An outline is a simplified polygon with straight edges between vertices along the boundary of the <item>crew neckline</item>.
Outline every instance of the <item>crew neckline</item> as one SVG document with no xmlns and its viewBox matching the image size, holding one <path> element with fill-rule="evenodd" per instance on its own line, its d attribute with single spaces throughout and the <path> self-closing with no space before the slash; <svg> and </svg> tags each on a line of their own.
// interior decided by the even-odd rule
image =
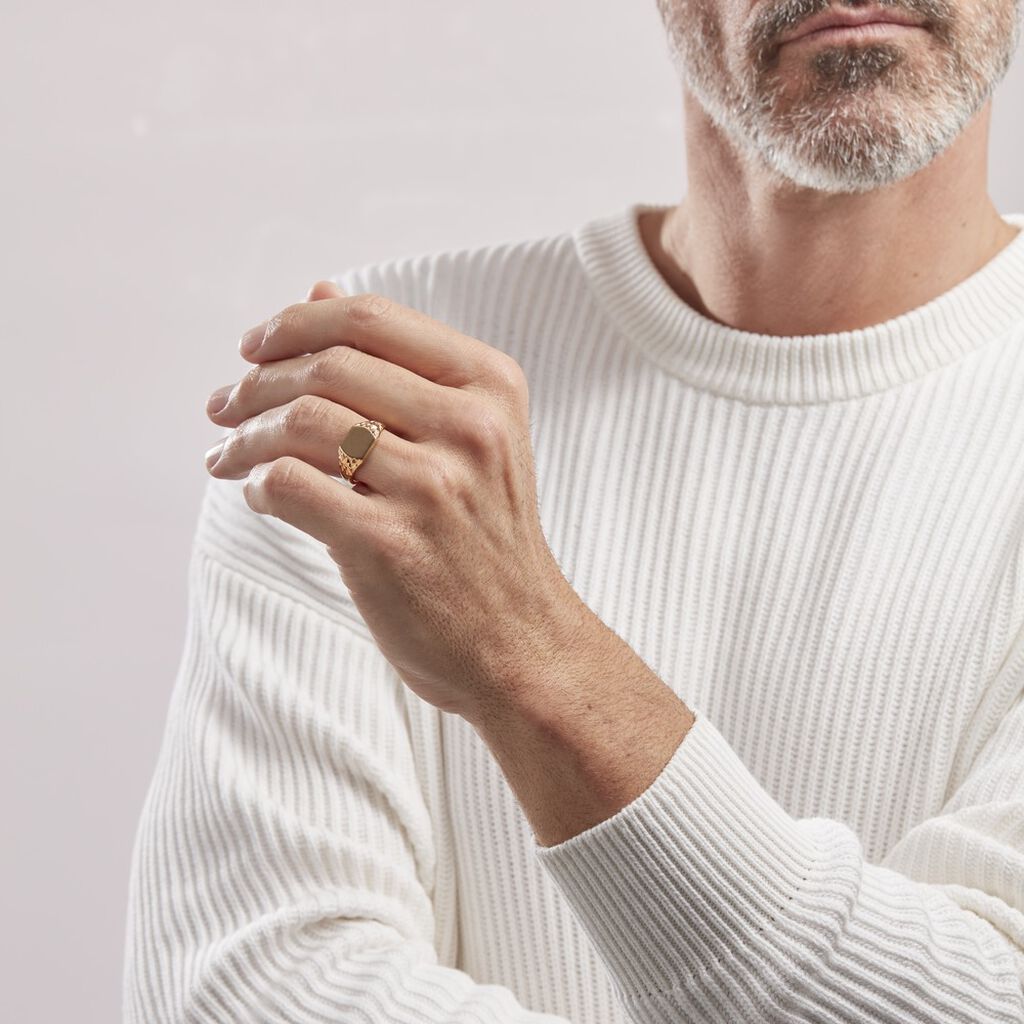
<svg viewBox="0 0 1024 1024">
<path fill-rule="evenodd" d="M 810 404 L 861 397 L 907 382 L 950 363 L 1024 320 L 1024 212 L 1001 215 L 1005 222 L 1020 229 L 1017 235 L 977 271 L 930 301 L 878 324 L 846 331 L 792 336 L 761 334 L 724 325 L 704 316 L 678 296 L 664 279 L 643 244 L 638 216 L 645 211 L 669 209 L 672 204 L 637 202 L 584 223 L 571 233 L 576 252 L 596 299 L 624 335 L 663 368 L 696 388 L 756 404 Z"/>
</svg>

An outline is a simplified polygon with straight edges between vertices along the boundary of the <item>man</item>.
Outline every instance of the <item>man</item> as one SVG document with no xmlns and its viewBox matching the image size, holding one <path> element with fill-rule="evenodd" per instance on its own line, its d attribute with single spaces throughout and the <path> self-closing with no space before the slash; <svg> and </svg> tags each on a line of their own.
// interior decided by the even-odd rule
<svg viewBox="0 0 1024 1024">
<path fill-rule="evenodd" d="M 685 92 L 688 194 L 674 207 L 636 204 L 558 236 L 414 257 L 351 270 L 243 336 L 246 376 L 211 396 L 210 417 L 229 432 L 214 452 L 190 567 L 189 626 L 163 747 L 137 835 L 128 921 L 124 1008 L 129 1022 L 746 1022 L 1007 1022 L 1024 1020 L 1024 212 L 1000 217 L 986 193 L 989 99 L 1017 44 L 1021 8 L 1011 0 L 901 0 L 871 5 L 804 0 L 660 0 Z"/>
</svg>

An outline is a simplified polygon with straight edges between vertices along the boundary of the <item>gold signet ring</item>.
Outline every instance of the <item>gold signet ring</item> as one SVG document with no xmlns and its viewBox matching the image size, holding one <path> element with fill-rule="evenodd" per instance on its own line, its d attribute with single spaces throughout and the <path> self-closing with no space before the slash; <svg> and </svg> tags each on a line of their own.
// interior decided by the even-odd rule
<svg viewBox="0 0 1024 1024">
<path fill-rule="evenodd" d="M 341 475 L 350 482 L 354 483 L 353 477 L 355 472 L 363 462 L 385 428 L 378 420 L 364 420 L 351 427 L 339 446 L 338 455 Z"/>
</svg>

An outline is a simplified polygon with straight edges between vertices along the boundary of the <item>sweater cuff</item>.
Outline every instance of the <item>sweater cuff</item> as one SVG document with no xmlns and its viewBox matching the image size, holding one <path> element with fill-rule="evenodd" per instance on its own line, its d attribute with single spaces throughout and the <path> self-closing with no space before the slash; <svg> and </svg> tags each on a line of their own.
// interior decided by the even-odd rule
<svg viewBox="0 0 1024 1024">
<path fill-rule="evenodd" d="M 535 846 L 535 856 L 560 889 L 609 971 L 621 1000 L 636 1003 L 697 986 L 702 1005 L 714 992 L 722 1004 L 763 1005 L 784 997 L 807 971 L 818 971 L 835 945 L 858 893 L 862 861 L 859 843 L 851 830 L 830 819 L 794 819 L 763 789 L 709 719 L 699 714 L 662 772 L 643 793 L 606 820 L 552 847 Z"/>
</svg>

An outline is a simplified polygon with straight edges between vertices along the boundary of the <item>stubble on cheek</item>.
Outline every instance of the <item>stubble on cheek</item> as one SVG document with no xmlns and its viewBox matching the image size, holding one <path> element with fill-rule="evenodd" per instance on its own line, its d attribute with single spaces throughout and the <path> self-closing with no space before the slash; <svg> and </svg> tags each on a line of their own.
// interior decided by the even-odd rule
<svg viewBox="0 0 1024 1024">
<path fill-rule="evenodd" d="M 715 106 L 739 100 L 728 65 L 719 0 L 658 0 L 658 6 L 667 32 L 674 64 L 682 80 L 701 100 Z"/>
</svg>

